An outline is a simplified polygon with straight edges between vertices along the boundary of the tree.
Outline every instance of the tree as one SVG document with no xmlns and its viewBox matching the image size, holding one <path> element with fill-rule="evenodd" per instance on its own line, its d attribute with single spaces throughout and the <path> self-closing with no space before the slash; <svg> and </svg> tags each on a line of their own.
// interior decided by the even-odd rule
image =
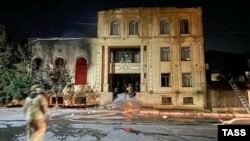
<svg viewBox="0 0 250 141">
<path fill-rule="evenodd" d="M 2 103 L 7 100 L 7 102 L 10 96 L 5 92 L 4 88 L 10 84 L 9 77 L 10 77 L 10 73 L 9 68 L 11 65 L 11 52 L 12 48 L 11 47 L 7 45 L 7 40 L 6 36 L 5 27 L 1 25 L 0 26 L 0 80 L 1 78 L 0 85 L 0 102 Z"/>
<path fill-rule="evenodd" d="M 58 95 L 61 94 L 62 91 L 65 86 L 71 82 L 71 78 L 72 78 L 69 74 L 68 70 L 63 66 L 59 68 L 50 68 L 48 64 L 47 66 L 45 63 L 44 67 L 42 67 L 37 70 L 33 70 L 32 80 L 32 84 L 38 84 L 42 86 L 47 92 L 47 93 L 51 93 L 55 94 L 56 98 L 56 107 L 58 107 Z"/>
<path fill-rule="evenodd" d="M 27 66 L 29 61 L 28 56 L 28 51 L 24 48 L 20 46 L 16 47 L 7 43 L 7 38 L 5 28 L 3 25 L 0 25 L 0 77 L 0 103 L 7 103 L 12 99 L 16 99 L 20 100 L 26 96 L 28 95 L 31 82 L 30 80 L 31 76 L 28 72 Z"/>
<path fill-rule="evenodd" d="M 19 45 L 16 51 L 14 51 L 12 63 L 12 67 L 11 72 L 12 78 L 10 79 L 11 83 L 10 88 L 12 84 L 14 89 L 11 89 L 11 91 L 13 98 L 17 99 L 21 99 L 29 95 L 29 89 L 31 85 L 31 74 L 28 72 L 29 68 L 28 69 L 29 64 L 28 49 L 29 48 L 22 47 Z"/>
</svg>

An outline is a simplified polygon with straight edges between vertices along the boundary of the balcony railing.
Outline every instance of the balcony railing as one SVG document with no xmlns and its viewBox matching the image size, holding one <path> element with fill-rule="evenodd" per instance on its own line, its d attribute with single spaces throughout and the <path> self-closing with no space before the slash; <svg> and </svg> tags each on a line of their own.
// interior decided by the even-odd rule
<svg viewBox="0 0 250 141">
<path fill-rule="evenodd" d="M 110 63 L 110 73 L 140 73 L 140 63 Z"/>
</svg>

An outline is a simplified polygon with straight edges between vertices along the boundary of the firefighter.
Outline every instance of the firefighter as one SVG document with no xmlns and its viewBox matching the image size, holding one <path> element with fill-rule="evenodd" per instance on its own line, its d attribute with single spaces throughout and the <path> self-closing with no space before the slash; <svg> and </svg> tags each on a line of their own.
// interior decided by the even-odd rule
<svg viewBox="0 0 250 141">
<path fill-rule="evenodd" d="M 31 90 L 30 96 L 28 96 L 25 100 L 23 107 L 26 123 L 27 127 L 26 125 L 27 135 L 28 141 L 43 141 L 46 132 L 46 128 L 47 126 L 46 120 L 48 113 L 48 102 L 44 94 L 45 94 L 45 92 L 39 85 L 36 85 L 32 86 L 30 90 Z"/>
</svg>

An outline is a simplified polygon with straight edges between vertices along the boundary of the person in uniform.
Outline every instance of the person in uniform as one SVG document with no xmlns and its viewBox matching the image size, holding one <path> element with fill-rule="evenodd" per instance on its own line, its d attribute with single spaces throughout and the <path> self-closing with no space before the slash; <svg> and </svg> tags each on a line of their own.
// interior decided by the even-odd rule
<svg viewBox="0 0 250 141">
<path fill-rule="evenodd" d="M 46 121 L 48 114 L 48 102 L 44 94 L 45 94 L 45 92 L 39 85 L 36 85 L 32 86 L 30 90 L 31 90 L 30 96 L 28 96 L 25 100 L 23 107 L 23 109 L 27 126 L 26 128 L 28 141 L 43 141 L 46 131 L 47 124 Z"/>
<path fill-rule="evenodd" d="M 133 92 L 133 88 L 131 84 L 132 83 L 129 83 L 127 88 L 127 92 L 125 94 L 125 100 L 128 94 L 130 98 L 131 97 L 132 97 Z"/>
</svg>

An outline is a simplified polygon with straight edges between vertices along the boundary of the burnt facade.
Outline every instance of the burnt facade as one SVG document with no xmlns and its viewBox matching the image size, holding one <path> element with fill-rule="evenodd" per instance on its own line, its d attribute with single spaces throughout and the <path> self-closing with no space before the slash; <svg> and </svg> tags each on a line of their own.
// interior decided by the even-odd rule
<svg viewBox="0 0 250 141">
<path fill-rule="evenodd" d="M 63 66 L 69 71 L 72 78 L 72 83 L 92 86 L 101 94 L 99 103 L 104 105 L 110 103 L 113 99 L 113 89 L 118 88 L 120 92 L 124 92 L 125 86 L 131 83 L 136 93 L 136 97 L 137 101 L 141 106 L 148 107 L 176 109 L 204 109 L 206 98 L 206 83 L 205 70 L 203 29 L 202 22 L 202 10 L 200 7 L 196 8 L 154 8 L 128 8 L 104 10 L 98 12 L 98 17 L 97 38 L 30 38 L 29 43 L 32 47 L 32 62 L 40 62 L 42 67 L 48 66 L 49 68 L 53 68 Z"/>
</svg>

